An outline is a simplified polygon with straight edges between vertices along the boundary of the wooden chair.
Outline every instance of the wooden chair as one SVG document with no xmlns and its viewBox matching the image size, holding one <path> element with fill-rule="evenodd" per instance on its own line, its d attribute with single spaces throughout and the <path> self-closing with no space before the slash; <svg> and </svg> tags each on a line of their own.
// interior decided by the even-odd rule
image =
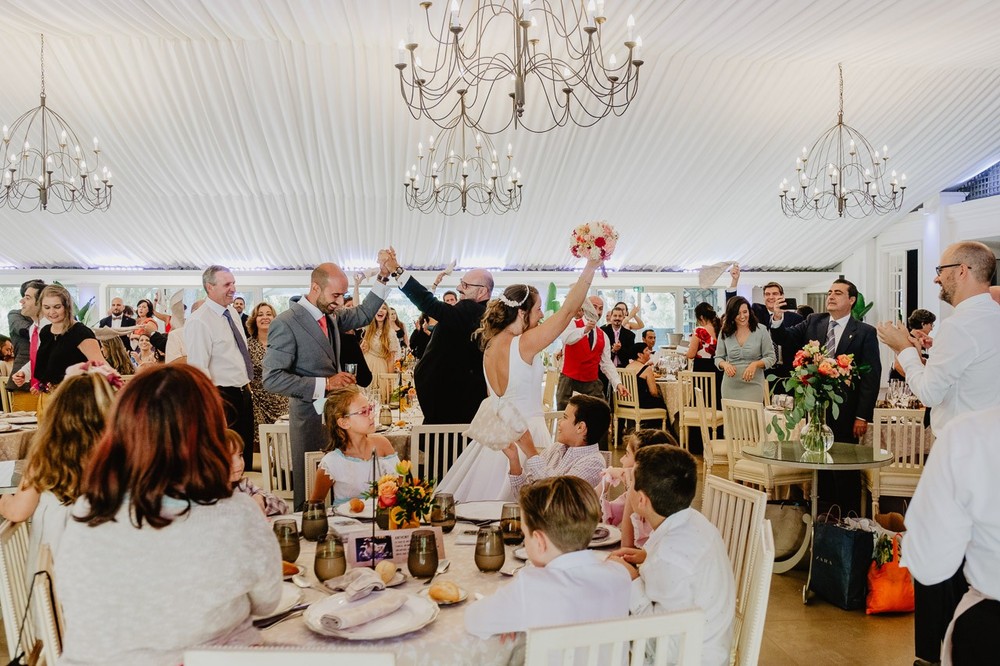
<svg viewBox="0 0 1000 666">
<path fill-rule="evenodd" d="M 562 418 L 564 414 L 564 410 L 559 410 L 557 411 L 546 411 L 543 416 L 545 420 L 546 428 L 551 437 L 550 442 L 544 444 L 545 447 L 557 440 L 558 423 Z M 536 448 L 543 448 L 542 443 L 535 442 Z"/>
<path fill-rule="evenodd" d="M 661 614 L 637 616 L 621 619 L 529 630 L 527 634 L 525 666 L 548 666 L 553 663 L 566 664 L 627 664 L 639 666 L 645 663 L 647 654 L 654 655 L 652 663 L 662 666 L 668 663 L 684 666 L 695 666 L 700 664 L 705 621 L 704 610 L 694 609 Z"/>
<path fill-rule="evenodd" d="M 754 666 L 758 663 L 763 635 L 775 554 L 772 526 L 766 519 L 752 561 L 749 582 L 740 632 L 735 638 L 735 665 L 740 666 Z"/>
<path fill-rule="evenodd" d="M 695 404 L 699 414 L 699 426 L 702 438 L 703 446 L 704 471 L 706 480 L 711 473 L 715 465 L 722 464 L 728 466 L 728 445 L 725 439 L 715 439 L 715 430 L 709 426 L 709 412 L 703 397 L 703 391 L 699 388 L 694 388 L 694 395 Z"/>
<path fill-rule="evenodd" d="M 621 382 L 629 393 L 629 398 L 624 398 L 616 393 L 612 428 L 613 444 L 617 449 L 618 443 L 618 429 L 619 421 L 631 421 L 635 423 L 635 427 L 639 428 L 642 420 L 661 420 L 661 428 L 667 430 L 668 417 L 666 407 L 656 408 L 640 408 L 637 388 L 639 379 L 635 372 L 629 371 L 623 368 L 618 369 Z"/>
<path fill-rule="evenodd" d="M 685 450 L 689 450 L 688 439 L 688 427 L 700 427 L 700 421 L 694 399 L 694 388 L 701 389 L 708 413 L 708 424 L 713 431 L 718 429 L 724 422 L 722 413 L 716 403 L 716 374 L 711 372 L 680 371 L 677 378 L 681 382 L 682 402 L 679 417 L 680 444 Z"/>
<path fill-rule="evenodd" d="M 736 608 L 733 638 L 734 647 L 739 641 L 747 609 L 747 602 L 751 586 L 754 556 L 758 547 L 765 521 L 764 517 L 767 499 L 764 493 L 718 477 L 711 476 L 706 479 L 701 512 L 719 529 L 728 554 L 736 583 Z"/>
<path fill-rule="evenodd" d="M 410 459 L 412 466 L 412 474 L 419 479 L 430 478 L 440 481 L 454 463 L 469 441 L 463 433 L 469 428 L 468 424 L 436 424 L 434 425 L 416 425 L 412 427 L 410 438 Z M 421 454 L 421 443 L 424 447 Z"/>
<path fill-rule="evenodd" d="M 723 399 L 723 407 L 730 480 L 760 486 L 770 498 L 775 487 L 780 486 L 812 482 L 812 474 L 810 470 L 773 466 L 742 458 L 742 447 L 746 445 L 754 446 L 768 439 L 764 421 L 764 403 Z"/>
<path fill-rule="evenodd" d="M 312 492 L 315 485 L 315 480 L 316 472 L 322 459 L 326 454 L 321 451 L 312 451 L 304 453 L 305 463 L 305 498 L 308 499 L 312 496 Z M 330 492 L 323 500 L 328 503 L 331 501 Z"/>
<path fill-rule="evenodd" d="M 39 552 L 38 571 L 44 571 L 46 575 L 34 577 L 33 582 L 34 589 L 32 603 L 37 612 L 38 631 L 42 640 L 42 654 L 44 658 L 44 663 L 50 666 L 54 665 L 62 652 L 62 642 L 61 638 L 64 630 L 61 609 L 55 596 L 55 584 L 53 576 L 53 563 L 51 550 L 48 544 L 41 544 Z"/>
<path fill-rule="evenodd" d="M 395 666 L 395 657 L 394 653 L 354 652 L 343 652 L 287 647 L 205 647 L 186 650 L 184 654 L 184 666 L 271 666 L 276 663 L 285 666 Z"/>
<path fill-rule="evenodd" d="M 7 383 L 9 379 L 9 376 L 0 376 L 0 404 L 4 413 L 8 413 L 12 411 L 9 393 L 7 387 Z"/>
<path fill-rule="evenodd" d="M 24 617 L 29 595 L 28 556 L 29 526 L 27 521 L 16 523 L 5 520 L 0 525 L 0 605 L 8 650 L 12 655 L 17 653 L 20 627 Z M 20 645 L 26 652 L 30 652 L 36 642 L 36 633 L 33 615 L 28 612 L 24 625 L 23 634 L 20 638 Z"/>
<path fill-rule="evenodd" d="M 927 456 L 926 430 L 924 426 L 924 409 L 875 409 L 873 417 L 873 430 L 872 445 L 875 450 L 884 449 L 893 454 L 894 461 L 888 466 L 871 470 L 863 470 L 863 482 L 861 508 L 864 516 L 866 505 L 864 494 L 866 489 L 870 492 L 873 516 L 879 513 L 880 494 L 903 497 L 912 497 L 921 476 Z"/>
<path fill-rule="evenodd" d="M 277 496 L 288 501 L 293 501 L 292 469 L 290 439 L 289 434 L 289 424 L 260 424 L 259 429 L 259 437 L 261 449 L 262 489 L 273 493 Z"/>
<path fill-rule="evenodd" d="M 544 410 L 555 410 L 557 406 L 556 401 L 556 393 L 558 382 L 559 372 L 555 370 L 549 370 L 545 372 L 542 398 Z"/>
<path fill-rule="evenodd" d="M 379 374 L 373 379 L 379 391 L 380 398 L 383 405 L 389 404 L 392 392 L 397 388 L 400 376 L 396 373 L 377 373 Z"/>
</svg>

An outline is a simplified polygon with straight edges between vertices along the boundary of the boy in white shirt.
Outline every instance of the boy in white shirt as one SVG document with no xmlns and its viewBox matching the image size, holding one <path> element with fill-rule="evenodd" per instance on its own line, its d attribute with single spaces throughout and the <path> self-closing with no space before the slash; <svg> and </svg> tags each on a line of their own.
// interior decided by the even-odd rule
<svg viewBox="0 0 1000 666">
<path fill-rule="evenodd" d="M 702 664 L 709 666 L 729 666 L 732 644 L 736 586 L 726 550 L 718 530 L 700 513 L 689 507 L 696 491 L 697 473 L 695 459 L 688 453 L 676 446 L 656 445 L 640 449 L 635 455 L 634 480 L 630 500 L 635 512 L 654 528 L 643 549 L 621 548 L 610 558 L 624 566 L 632 578 L 630 608 L 633 615 L 661 613 L 698 607 L 705 612 Z M 668 661 L 674 663 L 677 648 L 673 646 Z"/>
<path fill-rule="evenodd" d="M 627 617 L 629 610 L 629 581 L 627 573 L 619 565 L 607 562 L 595 552 L 586 550 L 601 515 L 598 497 L 590 485 L 578 477 L 563 476 L 544 479 L 524 487 L 520 495 L 521 517 L 527 555 L 534 566 L 522 569 L 511 583 L 503 587 L 495 594 L 470 605 L 465 612 L 466 630 L 472 634 L 484 638 L 494 635 L 528 631 L 528 629 Z"/>
</svg>

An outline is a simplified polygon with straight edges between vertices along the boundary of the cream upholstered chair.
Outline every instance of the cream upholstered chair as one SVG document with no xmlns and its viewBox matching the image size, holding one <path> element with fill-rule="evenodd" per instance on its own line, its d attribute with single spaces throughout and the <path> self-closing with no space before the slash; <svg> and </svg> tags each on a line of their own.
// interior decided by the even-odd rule
<svg viewBox="0 0 1000 666">
<path fill-rule="evenodd" d="M 412 474 L 418 478 L 431 478 L 439 481 L 454 463 L 469 441 L 463 433 L 469 428 L 468 424 L 436 424 L 434 425 L 416 425 L 412 427 L 410 437 L 410 459 L 412 466 Z"/>
<path fill-rule="evenodd" d="M 773 466 L 742 458 L 742 446 L 755 446 L 768 439 L 764 421 L 764 403 L 723 399 L 723 408 L 726 440 L 728 447 L 729 471 L 729 480 L 756 485 L 763 488 L 769 498 L 774 488 L 778 486 L 812 482 L 812 474 L 810 470 Z"/>
<path fill-rule="evenodd" d="M 27 521 L 16 523 L 4 520 L 0 527 L 0 605 L 8 650 L 13 656 L 18 650 L 19 631 L 29 597 L 27 553 L 28 555 L 29 526 Z M 20 637 L 20 645 L 26 652 L 30 652 L 35 643 L 36 637 L 34 619 L 29 612 L 25 619 L 23 636 Z"/>
<path fill-rule="evenodd" d="M 0 376 L 0 406 L 2 406 L 2 411 L 8 414 L 11 410 L 10 397 L 7 388 L 7 383 L 9 379 L 9 376 Z"/>
<path fill-rule="evenodd" d="M 678 373 L 683 399 L 679 417 L 680 444 L 685 450 L 689 450 L 688 439 L 688 427 L 701 427 L 696 406 L 694 400 L 694 388 L 701 389 L 708 412 L 708 425 L 714 431 L 724 423 L 722 413 L 716 403 L 716 375 L 712 372 L 682 371 Z"/>
<path fill-rule="evenodd" d="M 893 456 L 893 462 L 888 466 L 871 470 L 863 470 L 862 515 L 866 505 L 864 493 L 866 489 L 871 493 L 872 515 L 878 514 L 881 494 L 904 497 L 912 497 L 921 476 L 927 456 L 927 432 L 924 426 L 924 409 L 875 409 L 873 417 L 872 448 L 888 450 Z"/>
<path fill-rule="evenodd" d="M 623 368 L 618 369 L 621 382 L 628 392 L 629 398 L 624 398 L 616 393 L 614 402 L 613 423 L 612 429 L 614 446 L 618 447 L 618 421 L 631 421 L 635 423 L 635 428 L 639 428 L 642 420 L 661 420 L 661 429 L 667 429 L 668 416 L 665 407 L 655 408 L 640 408 L 637 385 L 639 380 L 635 372 L 629 371 Z"/>
<path fill-rule="evenodd" d="M 765 521 L 764 517 L 767 499 L 764 493 L 718 477 L 711 476 L 706 479 L 701 511 L 709 521 L 719 529 L 729 557 L 736 584 L 736 608 L 733 638 L 734 647 L 738 643 L 744 622 L 751 583 L 754 556 L 758 547 Z"/>
<path fill-rule="evenodd" d="M 48 544 L 41 544 L 39 551 L 38 572 L 46 572 L 33 578 L 33 590 L 32 605 L 37 611 L 36 619 L 38 624 L 37 630 L 42 640 L 42 654 L 44 658 L 44 663 L 50 666 L 54 665 L 62 652 L 62 645 L 63 625 L 61 609 L 55 596 L 55 584 L 53 576 L 53 563 L 51 550 Z"/>
<path fill-rule="evenodd" d="M 735 641 L 735 662 L 737 666 L 754 666 L 758 663 L 765 623 L 775 552 L 772 527 L 770 521 L 765 520 L 758 544 L 752 559 L 749 581 L 740 631 Z"/>
<path fill-rule="evenodd" d="M 259 437 L 261 449 L 262 489 L 290 502 L 293 498 L 291 451 L 288 423 L 280 424 L 260 424 L 259 429 Z"/>
<path fill-rule="evenodd" d="M 308 499 L 312 496 L 312 492 L 315 485 L 315 480 L 316 472 L 322 459 L 327 453 L 320 451 L 312 451 L 304 453 L 305 463 L 305 498 Z M 323 501 L 330 501 L 330 493 Z"/>
<path fill-rule="evenodd" d="M 391 653 L 353 652 L 339 652 L 328 650 L 314 650 L 290 647 L 205 647 L 186 650 L 184 654 L 184 666 L 271 666 L 277 663 L 286 666 L 395 666 L 395 655 Z"/>
<path fill-rule="evenodd" d="M 655 655 L 653 664 L 664 665 L 669 662 L 681 666 L 695 666 L 700 665 L 705 618 L 703 610 L 694 609 L 661 614 L 637 616 L 616 620 L 560 626 L 529 630 L 527 634 L 525 666 L 548 666 L 552 663 L 620 664 L 627 663 L 633 666 L 644 665 L 647 652 Z"/>
<path fill-rule="evenodd" d="M 706 479 L 712 472 L 714 466 L 720 464 L 728 466 L 728 445 L 725 439 L 715 438 L 715 430 L 709 426 L 709 412 L 704 400 L 702 388 L 694 388 L 694 401 L 699 414 L 699 424 L 703 445 L 704 472 Z"/>
</svg>

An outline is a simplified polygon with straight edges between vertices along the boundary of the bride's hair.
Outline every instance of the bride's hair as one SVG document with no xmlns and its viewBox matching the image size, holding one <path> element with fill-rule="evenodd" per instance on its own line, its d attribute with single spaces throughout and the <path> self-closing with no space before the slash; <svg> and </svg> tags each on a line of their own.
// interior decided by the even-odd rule
<svg viewBox="0 0 1000 666">
<path fill-rule="evenodd" d="M 539 293 L 535 287 L 523 284 L 516 284 L 507 287 L 500 297 L 490 300 L 487 305 L 479 327 L 473 334 L 473 338 L 479 341 L 480 347 L 484 349 L 492 338 L 514 322 L 521 316 L 528 313 L 534 306 Z"/>
</svg>

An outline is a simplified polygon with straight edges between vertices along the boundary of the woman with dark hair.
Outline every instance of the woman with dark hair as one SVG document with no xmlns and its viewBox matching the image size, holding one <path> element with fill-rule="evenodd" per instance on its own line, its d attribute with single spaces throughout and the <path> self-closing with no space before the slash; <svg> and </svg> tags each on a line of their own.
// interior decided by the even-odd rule
<svg viewBox="0 0 1000 666">
<path fill-rule="evenodd" d="M 484 367 L 490 399 L 502 401 L 521 414 L 535 443 L 548 445 L 552 439 L 545 425 L 542 398 L 542 380 L 545 369 L 540 355 L 571 323 L 577 310 L 581 307 L 600 261 L 588 260 L 585 268 L 558 311 L 540 324 L 543 315 L 540 295 L 534 287 L 523 284 L 508 286 L 499 297 L 488 301 L 480 326 L 473 334 L 484 351 Z M 457 502 L 485 500 L 513 499 L 508 473 L 510 462 L 503 452 L 490 449 L 471 441 L 438 486 L 439 491 L 453 494 Z"/>
<path fill-rule="evenodd" d="M 168 323 L 170 316 L 156 311 L 154 303 L 148 299 L 141 299 L 137 302 L 136 309 L 136 325 L 141 327 L 147 322 L 154 322 L 159 330 L 159 325 L 158 320 Z"/>
<path fill-rule="evenodd" d="M 657 385 L 650 361 L 651 351 L 645 343 L 641 342 L 632 345 L 624 354 L 628 362 L 624 369 L 636 374 L 639 406 L 645 410 L 651 408 L 664 409 L 664 403 Z"/>
<path fill-rule="evenodd" d="M 721 322 L 712 305 L 706 302 L 702 302 L 695 307 L 696 327 L 690 339 L 687 354 L 687 359 L 694 359 L 694 371 L 706 371 L 713 370 L 711 359 L 715 356 L 718 337 L 721 329 Z M 707 359 L 708 363 L 699 363 L 699 359 Z"/>
<path fill-rule="evenodd" d="M 270 613 L 281 597 L 280 550 L 258 506 L 244 493 L 233 494 L 229 449 L 225 437 L 226 422 L 220 395 L 203 372 L 187 364 L 166 364 L 141 372 L 122 390 L 104 435 L 93 451 L 73 515 L 63 535 L 55 567 L 56 590 L 62 606 L 65 625 L 61 663 L 179 664 L 187 647 L 209 643 L 252 644 L 260 640 L 250 616 Z"/>
<path fill-rule="evenodd" d="M 409 346 L 415 358 L 420 359 L 429 342 L 432 331 L 437 322 L 433 318 L 421 313 L 416 321 L 416 325 L 409 339 Z"/>
<path fill-rule="evenodd" d="M 729 299 L 716 351 L 715 364 L 724 374 L 721 390 L 722 398 L 749 401 L 766 401 L 767 391 L 764 370 L 773 366 L 776 360 L 776 354 L 768 331 L 759 325 L 747 299 L 737 296 Z"/>
<path fill-rule="evenodd" d="M 403 348 L 408 346 L 408 334 L 404 323 L 399 319 L 398 314 L 395 308 L 389 307 L 389 313 L 390 329 L 395 335 L 398 341 L 399 348 Z"/>
<path fill-rule="evenodd" d="M 933 340 L 930 336 L 937 317 L 929 310 L 917 308 L 907 317 L 907 328 L 913 338 L 919 341 L 921 346 L 920 353 L 921 358 L 925 364 L 928 356 L 927 350 L 933 346 Z M 905 373 L 897 359 L 893 363 L 889 376 L 889 380 L 905 381 Z"/>
</svg>

